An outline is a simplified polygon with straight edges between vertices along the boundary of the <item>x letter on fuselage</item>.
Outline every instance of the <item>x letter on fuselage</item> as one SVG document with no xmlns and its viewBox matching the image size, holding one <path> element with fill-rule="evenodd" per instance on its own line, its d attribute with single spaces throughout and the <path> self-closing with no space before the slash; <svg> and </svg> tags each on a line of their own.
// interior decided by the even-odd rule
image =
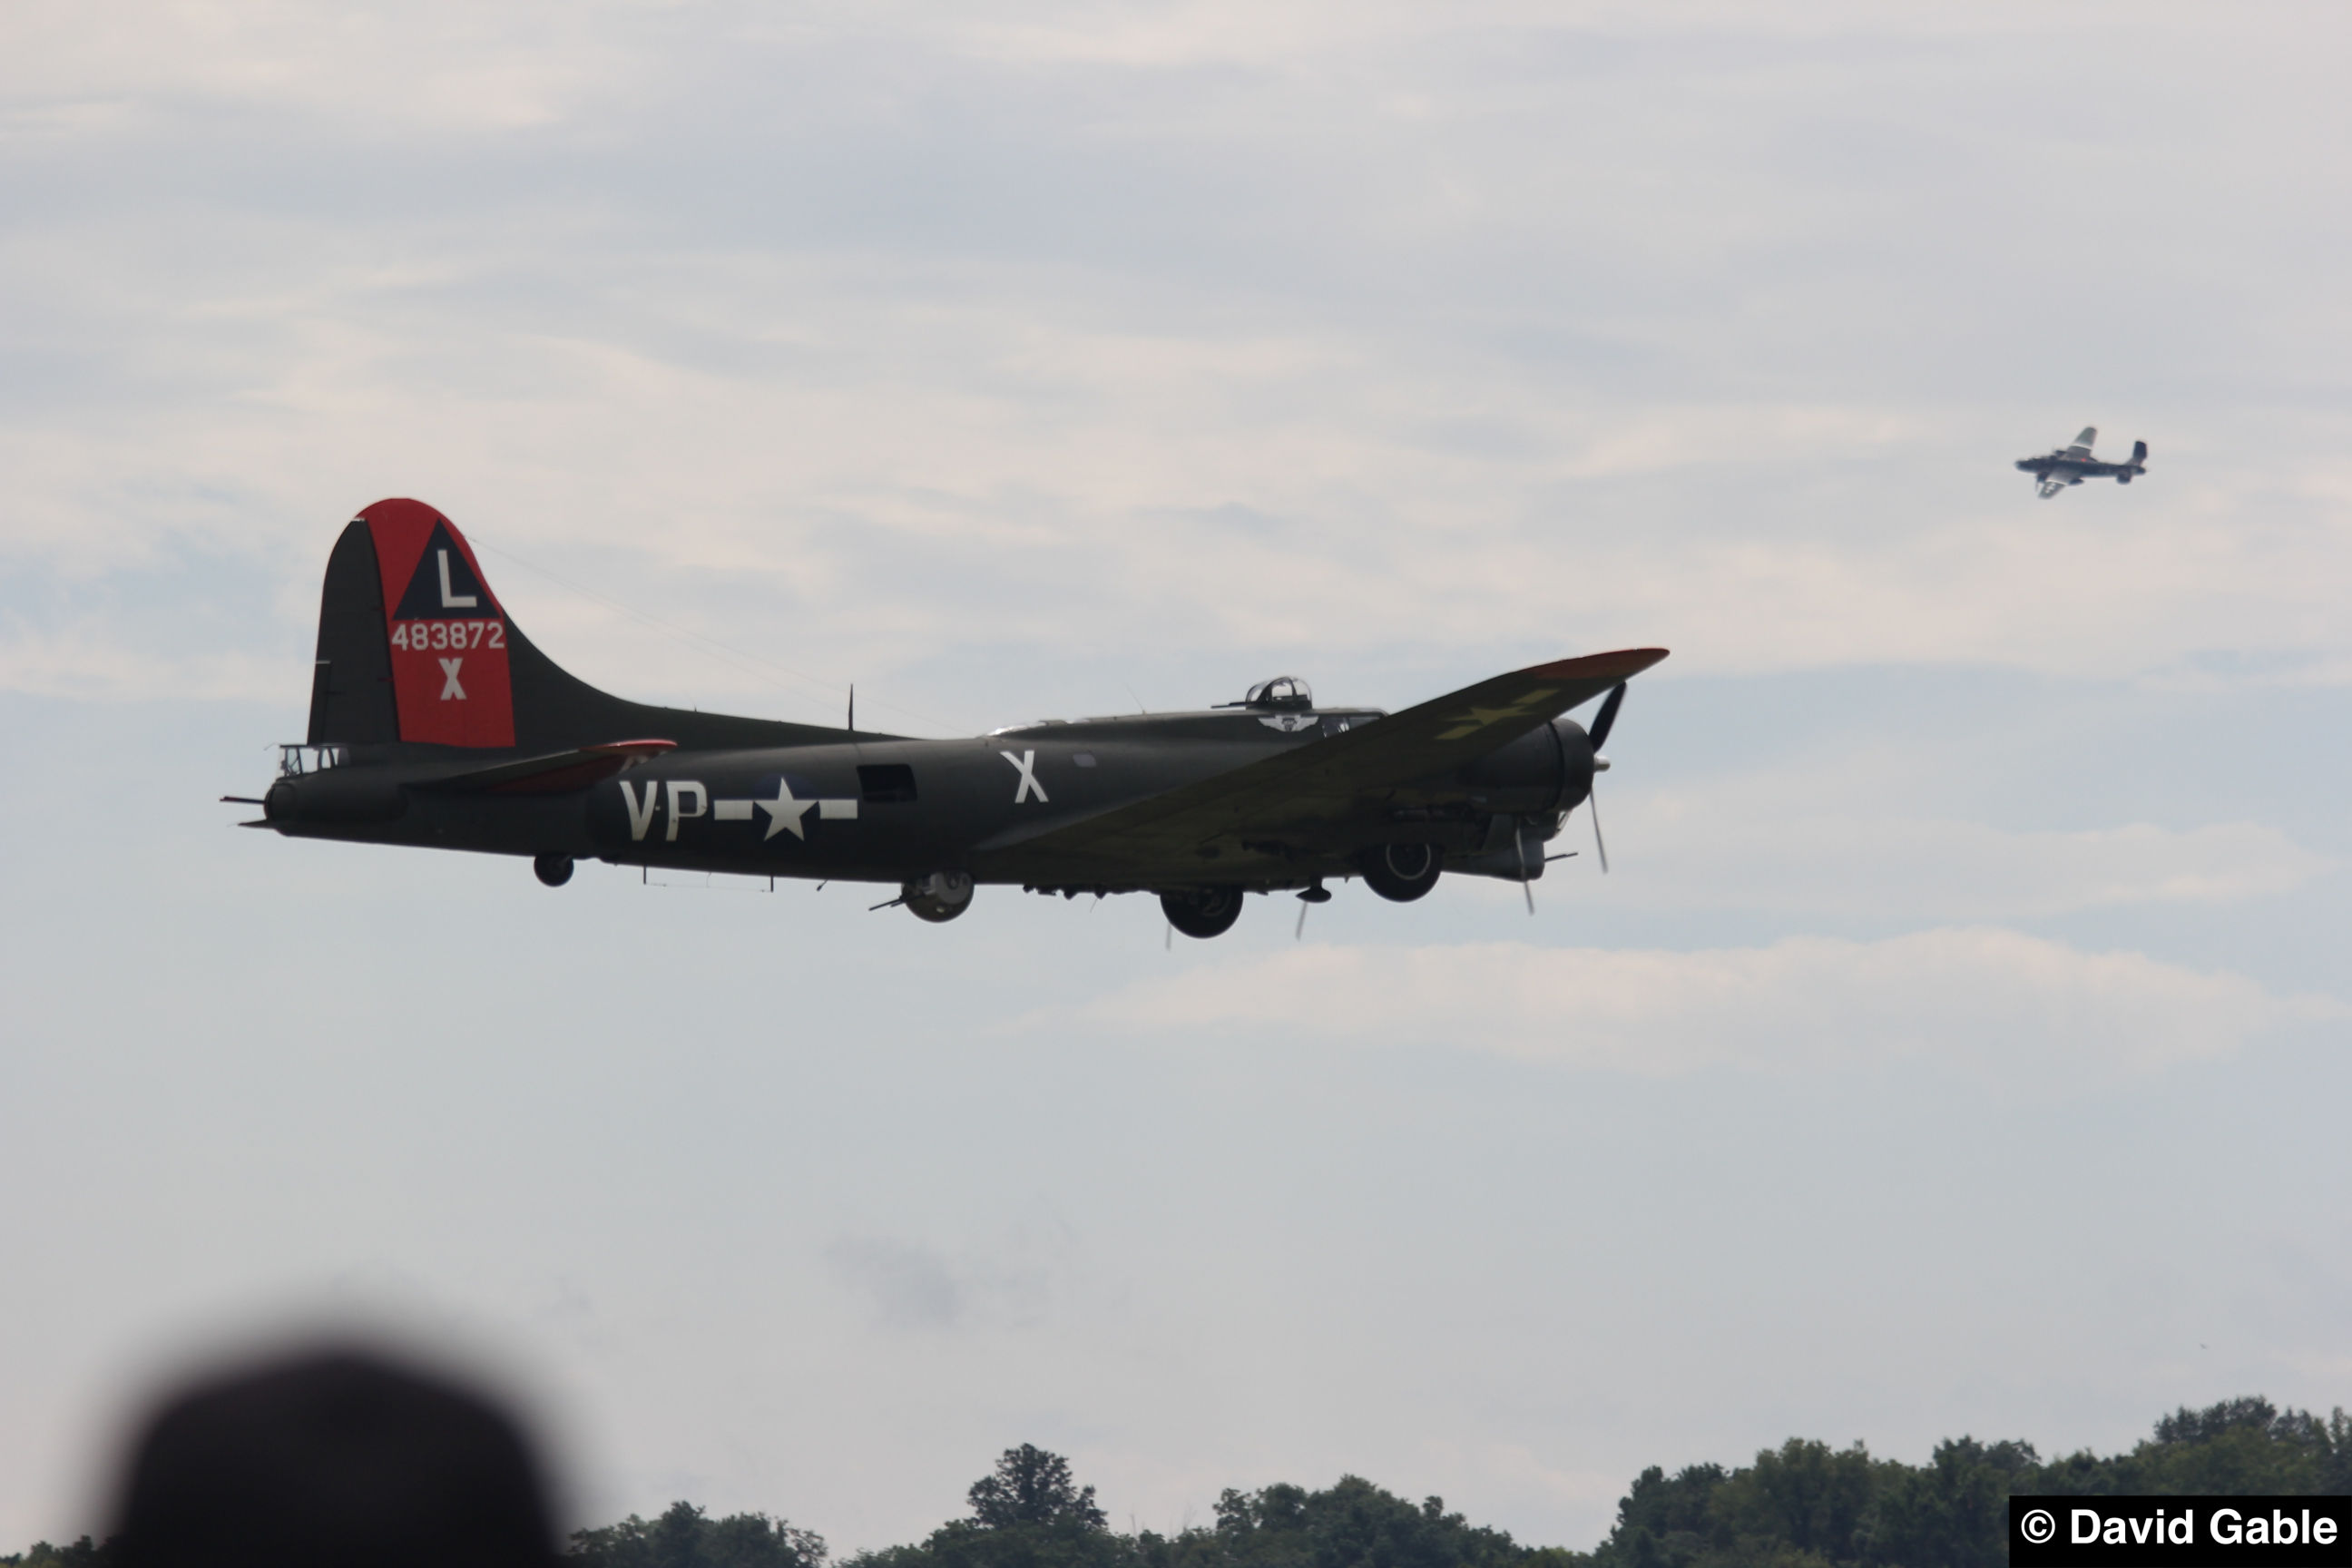
<svg viewBox="0 0 2352 1568">
<path fill-rule="evenodd" d="M 999 752 L 1001 756 L 1017 769 L 1020 777 L 1013 804 L 1021 804 L 1027 800 L 1033 791 L 1039 803 L 1048 803 L 1049 797 L 1034 773 L 1034 751 L 1029 750 L 1016 755 L 1009 751 Z"/>
</svg>

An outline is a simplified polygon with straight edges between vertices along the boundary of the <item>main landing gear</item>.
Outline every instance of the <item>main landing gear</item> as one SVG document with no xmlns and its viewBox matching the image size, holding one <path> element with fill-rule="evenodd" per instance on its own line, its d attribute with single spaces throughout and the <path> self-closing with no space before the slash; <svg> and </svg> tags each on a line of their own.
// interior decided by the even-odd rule
<svg viewBox="0 0 2352 1568">
<path fill-rule="evenodd" d="M 1160 894 L 1160 901 L 1169 924 L 1176 931 L 1196 939 L 1209 939 L 1222 934 L 1236 923 L 1244 896 L 1239 888 L 1226 886 L 1168 891 Z"/>
<path fill-rule="evenodd" d="M 1366 884 L 1385 900 L 1402 902 L 1417 900 L 1433 889 L 1443 869 L 1443 855 L 1436 846 L 1425 843 L 1397 843 L 1374 846 L 1363 851 L 1359 861 Z"/>
<path fill-rule="evenodd" d="M 574 862 L 571 856 L 555 853 L 543 853 L 535 857 L 533 863 L 534 873 L 540 881 L 551 888 L 562 886 L 571 879 L 574 869 Z"/>
</svg>

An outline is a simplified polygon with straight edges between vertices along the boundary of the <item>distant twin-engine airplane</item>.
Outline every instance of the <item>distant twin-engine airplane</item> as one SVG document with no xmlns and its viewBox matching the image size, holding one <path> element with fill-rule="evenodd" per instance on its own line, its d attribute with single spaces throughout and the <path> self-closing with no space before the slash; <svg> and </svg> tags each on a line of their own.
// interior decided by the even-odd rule
<svg viewBox="0 0 2352 1568">
<path fill-rule="evenodd" d="M 543 883 L 561 886 L 582 857 L 638 867 L 897 884 L 895 900 L 930 922 L 961 915 L 980 882 L 1054 893 L 1151 891 L 1175 930 L 1205 939 L 1231 928 L 1247 893 L 1293 889 L 1308 903 L 1328 900 L 1325 879 L 1355 876 L 1392 901 L 1421 898 L 1446 870 L 1531 883 L 1570 810 L 1587 800 L 1628 679 L 1667 656 L 1647 647 L 1559 660 L 1493 678 L 1401 712 L 1317 706 L 1305 682 L 1283 676 L 1253 686 L 1244 701 L 1207 710 L 1040 722 L 967 739 L 929 740 L 639 705 L 594 689 L 559 668 L 511 624 L 455 526 L 421 501 L 390 499 L 364 509 L 339 538 L 325 574 L 307 742 L 288 747 L 257 823 L 283 835 L 527 856 Z M 1605 693 L 1590 731 L 1561 715 Z"/>
<path fill-rule="evenodd" d="M 2096 428 L 2085 426 L 2070 446 L 2054 449 L 2048 455 L 2017 459 L 2015 468 L 2038 476 L 2037 494 L 2046 500 L 2091 478 L 2114 478 L 2121 484 L 2128 484 L 2135 476 L 2145 475 L 2148 446 L 2145 440 L 2136 441 L 2131 458 L 2123 462 L 2103 462 L 2092 458 L 2092 449 L 2097 436 Z"/>
</svg>

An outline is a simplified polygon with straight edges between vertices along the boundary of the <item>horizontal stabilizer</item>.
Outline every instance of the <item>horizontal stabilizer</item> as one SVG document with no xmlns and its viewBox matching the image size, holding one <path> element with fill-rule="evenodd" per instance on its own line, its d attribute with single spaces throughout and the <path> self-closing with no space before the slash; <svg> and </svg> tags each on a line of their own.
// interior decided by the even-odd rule
<svg viewBox="0 0 2352 1568">
<path fill-rule="evenodd" d="M 442 778 L 415 787 L 442 791 L 511 795 L 546 795 L 573 792 L 611 777 L 640 763 L 675 749 L 677 742 L 665 739 L 645 739 L 603 743 L 521 760 Z"/>
</svg>

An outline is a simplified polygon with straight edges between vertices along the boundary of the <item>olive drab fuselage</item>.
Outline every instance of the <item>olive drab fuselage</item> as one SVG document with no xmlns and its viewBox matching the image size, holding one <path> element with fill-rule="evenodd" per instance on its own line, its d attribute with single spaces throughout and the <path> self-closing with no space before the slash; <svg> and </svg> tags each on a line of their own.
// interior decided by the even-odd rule
<svg viewBox="0 0 2352 1568">
<path fill-rule="evenodd" d="M 373 762 L 354 755 L 281 779 L 269 798 L 270 825 L 289 835 L 530 856 L 557 854 L 632 866 L 761 876 L 898 882 L 938 869 L 968 871 L 981 883 L 1052 884 L 1054 878 L 1025 873 L 1014 847 L 994 857 L 1004 864 L 974 868 L 996 840 L 1024 827 L 1093 816 L 1380 719 L 1377 710 L 1349 709 L 1282 715 L 1311 721 L 1276 731 L 1247 713 L 1209 712 L 1036 724 L 962 741 L 880 739 L 783 748 L 663 754 L 572 793 L 537 795 L 447 792 L 431 786 L 471 763 Z M 1590 794 L 1592 753 L 1580 726 L 1559 720 L 1555 730 L 1525 733 L 1458 778 L 1430 780 L 1402 792 L 1379 838 L 1440 842 L 1457 858 L 1485 849 L 1494 816 L 1548 818 L 1571 810 Z M 1115 890 L 1238 879 L 1263 888 L 1301 885 L 1312 876 L 1349 874 L 1351 858 L 1302 845 L 1244 875 L 1241 856 L 1199 858 L 1083 880 L 1080 887 Z"/>
</svg>

